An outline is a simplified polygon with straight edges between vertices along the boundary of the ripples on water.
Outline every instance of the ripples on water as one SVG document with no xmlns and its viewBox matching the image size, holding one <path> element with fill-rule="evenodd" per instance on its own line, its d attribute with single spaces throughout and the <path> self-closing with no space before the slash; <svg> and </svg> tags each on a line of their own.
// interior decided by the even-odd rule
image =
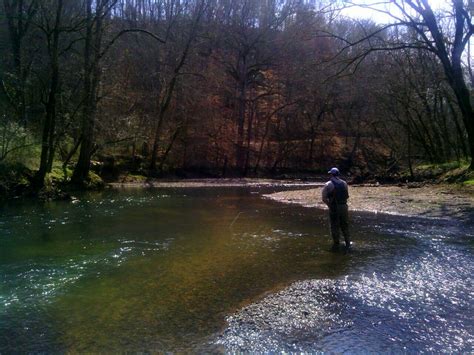
<svg viewBox="0 0 474 355">
<path fill-rule="evenodd" d="M 33 303 L 48 303 L 54 300 L 54 297 L 81 278 L 94 275 L 100 277 L 101 273 L 108 268 L 112 269 L 120 266 L 132 257 L 142 256 L 159 251 L 166 251 L 172 239 L 161 242 L 138 241 L 119 238 L 117 247 L 111 251 L 107 251 L 98 255 L 82 255 L 65 260 L 58 261 L 56 257 L 45 257 L 38 261 L 36 257 L 2 267 L 2 289 L 7 291 L 0 294 L 0 315 L 12 306 L 23 307 L 31 307 Z"/>
<path fill-rule="evenodd" d="M 134 197 L 118 195 L 111 199 L 94 196 L 89 199 L 77 200 L 72 203 L 57 202 L 42 204 L 35 201 L 17 202 L 7 207 L 3 206 L 0 224 L 0 351 L 56 351 L 65 349 L 61 343 L 56 344 L 52 338 L 62 333 L 55 326 L 51 307 L 61 297 L 76 290 L 76 284 L 82 280 L 103 278 L 108 273 L 119 268 L 130 259 L 149 256 L 166 251 L 173 238 L 161 238 L 161 240 L 133 240 L 134 233 L 128 227 L 119 232 L 114 226 L 114 216 L 120 216 L 121 210 L 149 206 L 170 196 L 158 194 L 151 194 L 144 196 Z"/>
</svg>

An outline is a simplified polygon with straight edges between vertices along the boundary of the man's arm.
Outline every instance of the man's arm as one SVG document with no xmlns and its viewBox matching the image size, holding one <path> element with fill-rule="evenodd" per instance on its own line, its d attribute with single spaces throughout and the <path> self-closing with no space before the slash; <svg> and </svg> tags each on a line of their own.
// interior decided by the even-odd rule
<svg viewBox="0 0 474 355">
<path fill-rule="evenodd" d="M 322 200 L 325 204 L 329 206 L 331 202 L 330 197 L 334 188 L 333 184 L 329 182 L 323 187 L 322 192 Z"/>
</svg>

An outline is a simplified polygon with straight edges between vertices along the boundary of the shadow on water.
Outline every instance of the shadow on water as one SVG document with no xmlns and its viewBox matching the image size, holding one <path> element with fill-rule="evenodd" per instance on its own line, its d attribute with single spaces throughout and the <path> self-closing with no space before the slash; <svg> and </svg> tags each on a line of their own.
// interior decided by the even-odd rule
<svg viewBox="0 0 474 355">
<path fill-rule="evenodd" d="M 331 253 L 325 212 L 279 204 L 258 198 L 263 189 L 247 188 L 201 188 L 197 189 L 163 189 L 107 191 L 100 194 L 82 196 L 77 204 L 58 202 L 42 204 L 25 201 L 3 207 L 0 223 L 0 351 L 136 351 L 311 350 L 342 351 L 356 348 L 373 350 L 404 349 L 428 350 L 429 332 L 425 340 L 414 334 L 415 318 L 423 314 L 433 323 L 439 312 L 461 312 L 470 298 L 462 295 L 472 280 L 465 268 L 472 266 L 472 233 L 457 226 L 404 218 L 358 214 L 353 215 L 353 231 L 356 248 L 353 254 Z M 434 351 L 444 349 L 456 351 L 470 349 L 453 340 L 455 336 L 470 336 L 467 319 L 461 317 L 454 330 L 433 346 Z M 433 303 L 432 313 L 423 312 L 426 303 L 425 296 L 442 299 L 441 304 Z M 449 276 L 457 288 L 455 293 L 446 284 Z M 386 340 L 385 332 L 392 332 L 394 340 Z M 406 322 L 399 321 L 400 314 L 408 314 Z M 448 325 L 454 321 L 448 315 L 443 318 Z M 419 340 L 405 344 L 406 337 Z M 348 348 L 340 346 L 342 339 Z"/>
</svg>

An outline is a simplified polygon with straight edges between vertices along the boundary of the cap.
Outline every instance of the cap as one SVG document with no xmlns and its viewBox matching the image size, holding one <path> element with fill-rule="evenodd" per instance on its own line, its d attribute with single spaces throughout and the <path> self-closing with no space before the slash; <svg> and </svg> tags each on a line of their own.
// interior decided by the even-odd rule
<svg viewBox="0 0 474 355">
<path fill-rule="evenodd" d="M 336 175 L 336 176 L 340 174 L 339 170 L 337 169 L 339 168 L 334 167 L 332 168 L 328 171 L 328 174 L 335 175 Z"/>
</svg>

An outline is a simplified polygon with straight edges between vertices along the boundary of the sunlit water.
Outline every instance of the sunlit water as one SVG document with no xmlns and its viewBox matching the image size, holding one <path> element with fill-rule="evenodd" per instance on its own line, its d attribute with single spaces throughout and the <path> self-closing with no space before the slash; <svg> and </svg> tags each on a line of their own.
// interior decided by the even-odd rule
<svg viewBox="0 0 474 355">
<path fill-rule="evenodd" d="M 37 203 L 30 201 L 14 201 L 2 206 L 0 218 L 0 352 L 127 351 L 308 351 L 363 352 L 368 351 L 473 352 L 474 332 L 473 248 L 474 234 L 472 225 L 435 220 L 354 213 L 352 227 L 355 249 L 353 254 L 331 253 L 326 212 L 280 204 L 260 198 L 261 188 L 201 188 L 106 191 L 99 194 L 81 196 L 78 203 L 63 202 Z"/>
</svg>

